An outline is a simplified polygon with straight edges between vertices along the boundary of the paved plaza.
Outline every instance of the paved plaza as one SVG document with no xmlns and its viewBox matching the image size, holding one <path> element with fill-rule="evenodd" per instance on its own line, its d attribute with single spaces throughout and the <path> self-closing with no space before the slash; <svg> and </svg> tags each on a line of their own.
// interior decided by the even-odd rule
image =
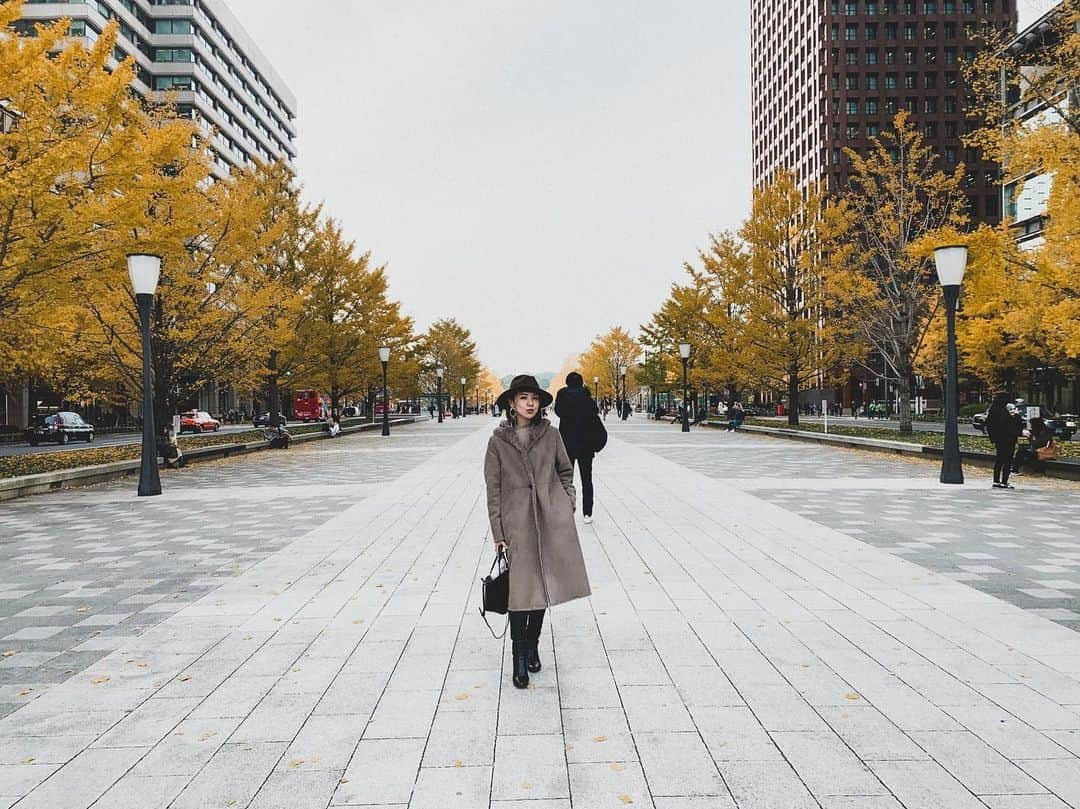
<svg viewBox="0 0 1080 809">
<path fill-rule="evenodd" d="M 968 487 L 940 487 L 934 464 L 702 429 L 684 436 L 672 425 L 608 420 L 612 440 L 597 461 L 597 520 L 580 530 L 594 597 L 553 609 L 540 645 L 544 668 L 522 692 L 509 683 L 509 642 L 492 639 L 477 612 L 477 582 L 492 560 L 479 464 L 493 419 L 471 419 L 398 428 L 390 439 L 367 435 L 204 465 L 164 476 L 165 496 L 137 501 L 131 480 L 0 505 L 2 692 L 7 715 L 0 720 L 0 807 L 131 809 L 393 807 L 556 809 L 637 806 L 664 809 L 1047 809 L 1080 805 L 1080 572 L 1079 487 L 1019 479 L 1017 492 L 991 492 L 984 473 L 971 473 Z"/>
</svg>

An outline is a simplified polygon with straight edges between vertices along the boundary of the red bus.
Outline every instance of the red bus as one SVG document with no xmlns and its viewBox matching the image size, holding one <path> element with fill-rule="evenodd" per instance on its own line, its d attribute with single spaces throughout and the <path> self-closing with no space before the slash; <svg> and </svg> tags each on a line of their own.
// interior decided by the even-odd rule
<svg viewBox="0 0 1080 809">
<path fill-rule="evenodd" d="M 293 417 L 304 422 L 324 420 L 326 416 L 327 407 L 320 393 L 314 390 L 295 390 L 293 396 Z"/>
</svg>

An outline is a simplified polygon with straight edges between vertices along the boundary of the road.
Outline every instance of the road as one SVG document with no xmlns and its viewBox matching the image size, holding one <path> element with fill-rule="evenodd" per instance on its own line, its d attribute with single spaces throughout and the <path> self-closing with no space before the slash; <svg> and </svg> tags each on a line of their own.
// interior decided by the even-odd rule
<svg viewBox="0 0 1080 809">
<path fill-rule="evenodd" d="M 42 444 L 37 447 L 32 447 L 25 442 L 11 445 L 0 446 L 0 457 L 12 456 L 46 452 L 81 450 L 89 448 L 108 446 L 117 446 L 127 444 L 136 444 L 141 442 L 141 433 L 121 433 L 96 436 L 92 443 L 74 441 L 66 445 L 50 444 Z M 249 423 L 237 425 L 222 425 L 219 431 L 223 433 L 238 432 L 253 429 Z"/>
</svg>

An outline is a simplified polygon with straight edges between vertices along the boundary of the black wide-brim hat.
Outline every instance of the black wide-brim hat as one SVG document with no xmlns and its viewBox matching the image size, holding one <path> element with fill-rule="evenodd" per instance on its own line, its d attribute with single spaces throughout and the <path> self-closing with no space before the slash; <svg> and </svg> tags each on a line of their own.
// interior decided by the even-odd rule
<svg viewBox="0 0 1080 809">
<path fill-rule="evenodd" d="M 540 388 L 536 378 L 530 375 L 519 375 L 514 377 L 509 388 L 499 395 L 496 404 L 502 410 L 508 409 L 510 401 L 516 394 L 524 392 L 532 392 L 539 395 L 542 409 L 550 406 L 553 400 L 552 395 L 547 391 Z"/>
</svg>

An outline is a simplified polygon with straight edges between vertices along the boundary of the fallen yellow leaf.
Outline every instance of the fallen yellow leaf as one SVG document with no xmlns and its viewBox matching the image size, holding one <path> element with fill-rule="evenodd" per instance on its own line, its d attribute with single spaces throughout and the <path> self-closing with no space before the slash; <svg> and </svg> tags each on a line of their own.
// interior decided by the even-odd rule
<svg viewBox="0 0 1080 809">
<path fill-rule="evenodd" d="M 7 650 L 2 653 L 3 658 L 4 657 L 10 657 L 17 654 L 17 650 Z"/>
<path fill-rule="evenodd" d="M 852 701 L 856 701 L 860 700 L 860 695 L 855 692 L 848 692 L 845 696 L 845 698 Z"/>
<path fill-rule="evenodd" d="M 455 695 L 454 699 L 458 701 L 462 701 L 470 699 L 470 694 L 463 692 Z"/>
<path fill-rule="evenodd" d="M 531 790 L 534 786 L 529 782 L 523 780 L 520 784 L 521 788 L 527 790 Z"/>
<path fill-rule="evenodd" d="M 290 761 L 288 766 L 293 769 L 300 767 L 304 763 L 304 759 L 298 758 Z"/>
<path fill-rule="evenodd" d="M 24 688 L 18 692 L 18 695 L 23 696 L 29 695 L 32 691 L 32 689 L 30 688 Z"/>
<path fill-rule="evenodd" d="M 217 735 L 217 731 L 206 731 L 198 736 L 198 741 L 205 741 Z"/>
<path fill-rule="evenodd" d="M 193 677 L 189 674 L 181 674 L 177 679 L 182 682 L 187 682 Z"/>
<path fill-rule="evenodd" d="M 109 676 L 102 676 L 91 679 L 92 684 L 101 684 L 107 682 L 111 679 Z"/>
<path fill-rule="evenodd" d="M 359 619 L 355 619 L 351 622 L 354 624 L 361 624 L 365 622 L 365 618 L 357 618 Z"/>
<path fill-rule="evenodd" d="M 633 799 L 629 796 L 625 794 L 620 794 L 619 797 L 620 801 L 624 804 L 630 804 L 634 803 Z"/>
<path fill-rule="evenodd" d="M 80 613 L 84 613 L 89 611 L 91 607 L 85 606 L 81 606 L 76 609 L 76 612 Z"/>
<path fill-rule="evenodd" d="M 607 741 L 608 737 L 601 735 L 602 736 L 597 736 L 593 738 L 593 741 L 599 743 Z"/>
<path fill-rule="evenodd" d="M 30 764 L 34 762 L 35 758 L 31 756 L 28 756 L 21 759 L 21 763 L 24 764 Z"/>
<path fill-rule="evenodd" d="M 460 760 L 454 760 L 453 763 L 453 767 L 458 768 L 463 767 L 463 762 Z"/>
<path fill-rule="evenodd" d="M 613 762 L 609 765 L 611 770 L 617 772 L 623 771 L 625 768 L 623 765 L 617 762 Z"/>
</svg>

